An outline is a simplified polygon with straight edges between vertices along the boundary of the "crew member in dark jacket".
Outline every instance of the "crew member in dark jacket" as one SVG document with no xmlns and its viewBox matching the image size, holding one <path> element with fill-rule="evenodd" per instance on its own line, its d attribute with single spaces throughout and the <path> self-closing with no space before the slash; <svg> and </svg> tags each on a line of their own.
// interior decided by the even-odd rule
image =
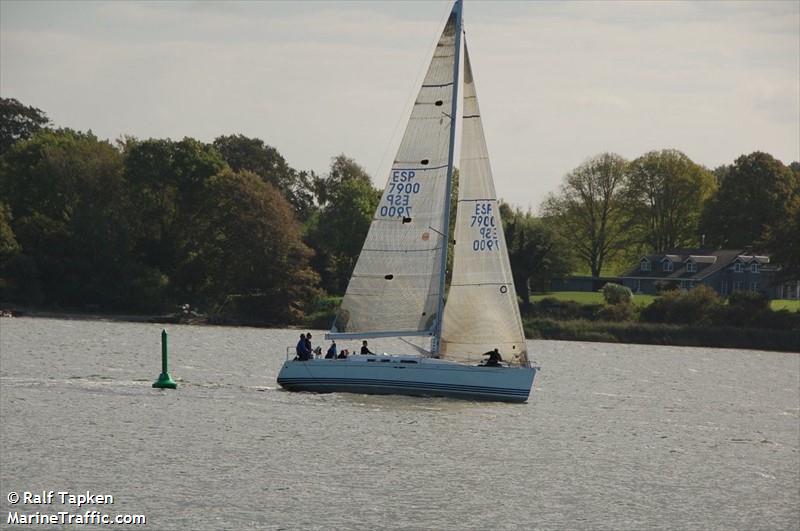
<svg viewBox="0 0 800 531">
<path fill-rule="evenodd" d="M 496 347 L 494 350 L 484 353 L 484 356 L 489 356 L 488 360 L 486 361 L 485 366 L 491 366 L 495 367 L 500 366 L 500 362 L 503 361 L 501 355 Z"/>
<path fill-rule="evenodd" d="M 298 342 L 296 347 L 297 357 L 296 359 L 303 361 L 310 359 L 311 350 L 310 349 L 310 344 L 306 338 L 305 334 L 301 334 Z"/>
<path fill-rule="evenodd" d="M 361 355 L 371 355 L 375 354 L 373 352 L 369 350 L 367 340 L 363 340 L 362 346 L 360 352 Z"/>
<path fill-rule="evenodd" d="M 337 354 L 337 347 L 335 341 L 333 341 L 326 354 L 325 359 L 332 359 L 336 358 Z"/>
</svg>

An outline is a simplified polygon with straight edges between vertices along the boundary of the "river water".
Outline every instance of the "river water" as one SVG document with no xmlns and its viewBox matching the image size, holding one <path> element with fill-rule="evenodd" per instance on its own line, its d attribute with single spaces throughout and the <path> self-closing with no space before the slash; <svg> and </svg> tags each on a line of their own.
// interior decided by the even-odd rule
<svg viewBox="0 0 800 531">
<path fill-rule="evenodd" d="M 800 358 L 797 354 L 735 350 L 539 341 L 528 342 L 533 357 L 544 368 L 536 377 L 534 394 L 527 404 L 477 403 L 443 399 L 284 392 L 275 382 L 287 345 L 295 343 L 298 331 L 170 325 L 171 374 L 180 384 L 175 392 L 150 388 L 160 370 L 160 325 L 95 321 L 16 318 L 0 320 L 0 514 L 4 527 L 9 514 L 99 511 L 105 514 L 145 514 L 150 529 L 799 529 L 800 521 Z M 9 493 L 52 491 L 113 495 L 113 505 L 76 505 L 8 502 Z M 390 342 L 373 341 L 370 346 L 381 351 L 398 347 Z"/>
</svg>

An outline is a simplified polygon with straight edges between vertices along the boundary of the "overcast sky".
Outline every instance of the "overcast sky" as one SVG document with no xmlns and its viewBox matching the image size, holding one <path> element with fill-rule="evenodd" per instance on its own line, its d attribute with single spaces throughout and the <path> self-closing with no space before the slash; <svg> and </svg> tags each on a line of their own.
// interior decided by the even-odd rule
<svg viewBox="0 0 800 531">
<path fill-rule="evenodd" d="M 413 100 L 450 6 L 450 2 L 127 2 L 28 2 L 0 0 L 0 94 L 43 109 L 56 125 L 88 130 L 112 140 L 123 135 L 178 139 L 188 136 L 209 142 L 218 135 L 239 133 L 260 138 L 277 148 L 294 168 L 325 172 L 332 156 L 343 152 L 363 165 L 382 188 Z M 756 149 L 768 152 L 787 163 L 800 159 L 800 2 L 485 2 L 466 0 L 465 27 L 499 196 L 519 206 L 537 208 L 546 193 L 555 190 L 565 174 L 591 155 L 610 150 L 632 159 L 652 149 L 676 148 L 710 169 Z"/>
</svg>

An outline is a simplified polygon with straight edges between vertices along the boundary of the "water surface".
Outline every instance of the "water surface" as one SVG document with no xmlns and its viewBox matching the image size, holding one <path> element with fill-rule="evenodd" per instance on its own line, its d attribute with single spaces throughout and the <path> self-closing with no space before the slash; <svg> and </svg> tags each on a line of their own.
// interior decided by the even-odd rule
<svg viewBox="0 0 800 531">
<path fill-rule="evenodd" d="M 180 385 L 176 392 L 150 388 L 160 369 L 160 325 L 90 321 L 16 318 L 0 320 L 0 512 L 4 525 L 9 510 L 46 512 L 46 507 L 11 506 L 6 499 L 8 491 L 70 490 L 112 494 L 116 503 L 102 512 L 146 514 L 149 529 L 232 529 L 798 529 L 800 518 L 800 357 L 795 354 L 736 350 L 542 341 L 530 341 L 528 346 L 541 367 L 530 402 L 521 405 L 420 398 L 284 392 L 274 383 L 287 346 L 295 343 L 299 331 L 170 325 L 171 373 Z M 397 343 L 372 341 L 372 348 L 393 351 Z"/>
</svg>

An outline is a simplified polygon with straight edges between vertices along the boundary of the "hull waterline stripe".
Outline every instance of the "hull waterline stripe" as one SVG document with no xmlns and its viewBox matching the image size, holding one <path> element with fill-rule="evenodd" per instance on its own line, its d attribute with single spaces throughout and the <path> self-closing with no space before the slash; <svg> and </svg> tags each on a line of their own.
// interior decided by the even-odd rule
<svg viewBox="0 0 800 531">
<path fill-rule="evenodd" d="M 418 382 L 408 381 L 367 379 L 343 378 L 323 378 L 310 377 L 306 378 L 278 378 L 279 385 L 316 385 L 320 386 L 331 385 L 359 385 L 375 387 L 393 387 L 417 389 L 424 389 L 449 391 L 471 392 L 483 394 L 496 394 L 528 397 L 531 389 L 504 388 L 451 384 Z"/>
<path fill-rule="evenodd" d="M 436 396 L 475 399 L 487 399 L 512 402 L 526 402 L 529 398 L 529 394 L 494 393 L 488 392 L 468 391 L 452 389 L 436 389 L 428 387 L 402 387 L 394 386 L 390 387 L 362 384 L 319 384 L 286 384 L 282 386 L 288 391 L 324 392 L 335 392 L 365 394 L 377 394 L 419 396 Z"/>
</svg>

